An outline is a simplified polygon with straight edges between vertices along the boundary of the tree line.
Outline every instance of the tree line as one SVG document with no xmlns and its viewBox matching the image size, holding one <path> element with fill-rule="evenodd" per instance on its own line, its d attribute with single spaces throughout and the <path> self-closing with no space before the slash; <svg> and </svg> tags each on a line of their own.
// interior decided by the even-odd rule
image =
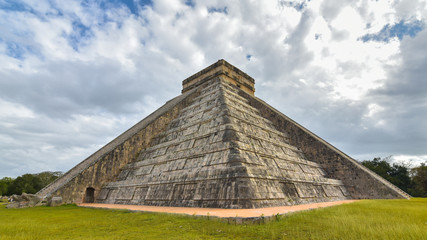
<svg viewBox="0 0 427 240">
<path fill-rule="evenodd" d="M 402 163 L 394 163 L 390 164 L 390 160 L 391 156 L 384 158 L 377 157 L 372 160 L 368 160 L 362 161 L 362 164 L 382 177 L 409 194 L 414 197 L 427 197 L 427 162 L 420 165 L 420 166 L 412 168 L 408 164 Z"/>
<path fill-rule="evenodd" d="M 5 177 L 0 180 L 0 196 L 10 196 L 14 194 L 19 195 L 23 193 L 29 193 L 34 194 L 53 181 L 59 177 L 62 176 L 62 172 L 54 172 L 46 171 L 36 174 L 25 174 L 16 178 Z"/>
</svg>

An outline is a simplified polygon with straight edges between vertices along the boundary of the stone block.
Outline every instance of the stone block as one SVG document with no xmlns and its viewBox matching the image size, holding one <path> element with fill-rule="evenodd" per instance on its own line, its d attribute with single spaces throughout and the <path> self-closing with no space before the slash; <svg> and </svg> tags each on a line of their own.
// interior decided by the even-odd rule
<svg viewBox="0 0 427 240">
<path fill-rule="evenodd" d="M 56 197 L 51 197 L 48 201 L 47 205 L 51 207 L 54 207 L 59 206 L 63 204 L 63 200 L 62 197 L 58 196 L 54 196 Z"/>
</svg>

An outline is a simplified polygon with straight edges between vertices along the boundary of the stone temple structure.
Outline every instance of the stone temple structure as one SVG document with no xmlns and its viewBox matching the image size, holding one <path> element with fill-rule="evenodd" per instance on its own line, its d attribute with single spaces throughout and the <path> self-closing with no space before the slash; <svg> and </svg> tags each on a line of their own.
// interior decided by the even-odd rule
<svg viewBox="0 0 427 240">
<path fill-rule="evenodd" d="M 232 208 L 256 208 L 341 200 L 345 199 L 384 198 L 409 198 L 409 195 L 366 168 L 353 159 L 261 100 L 254 96 L 254 79 L 224 60 L 219 61 L 183 81 L 182 94 L 171 100 L 147 117 L 90 156 L 54 182 L 37 193 L 41 198 L 62 197 L 63 201 L 69 203 L 93 202 L 102 203 L 171 206 Z"/>
</svg>

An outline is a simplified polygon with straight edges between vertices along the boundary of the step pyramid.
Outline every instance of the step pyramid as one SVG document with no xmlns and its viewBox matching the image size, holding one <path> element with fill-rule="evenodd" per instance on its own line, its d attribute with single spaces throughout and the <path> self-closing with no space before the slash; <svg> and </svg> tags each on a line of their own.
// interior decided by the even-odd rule
<svg viewBox="0 0 427 240">
<path fill-rule="evenodd" d="M 96 202 L 100 203 L 169 206 L 234 208 L 256 208 L 342 200 L 358 198 L 409 198 L 407 194 L 361 165 L 328 143 L 254 96 L 254 79 L 222 59 L 221 60 L 183 81 L 183 90 L 181 95 L 168 102 L 161 108 L 105 146 L 50 185 L 38 193 L 42 197 L 61 196 L 65 202 Z"/>
</svg>

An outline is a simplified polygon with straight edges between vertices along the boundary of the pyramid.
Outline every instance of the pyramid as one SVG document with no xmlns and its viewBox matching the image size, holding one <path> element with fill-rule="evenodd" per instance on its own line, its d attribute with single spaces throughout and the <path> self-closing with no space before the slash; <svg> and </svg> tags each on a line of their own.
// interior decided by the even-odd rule
<svg viewBox="0 0 427 240">
<path fill-rule="evenodd" d="M 181 95 L 169 101 L 159 109 L 99 150 L 38 193 L 42 197 L 60 196 L 67 203 L 95 202 L 99 203 L 169 206 L 232 208 L 257 208 L 349 199 L 376 198 L 409 198 L 409 195 L 366 168 L 336 148 L 264 102 L 254 96 L 254 79 L 224 60 L 219 61 L 183 81 L 183 89 Z"/>
</svg>

